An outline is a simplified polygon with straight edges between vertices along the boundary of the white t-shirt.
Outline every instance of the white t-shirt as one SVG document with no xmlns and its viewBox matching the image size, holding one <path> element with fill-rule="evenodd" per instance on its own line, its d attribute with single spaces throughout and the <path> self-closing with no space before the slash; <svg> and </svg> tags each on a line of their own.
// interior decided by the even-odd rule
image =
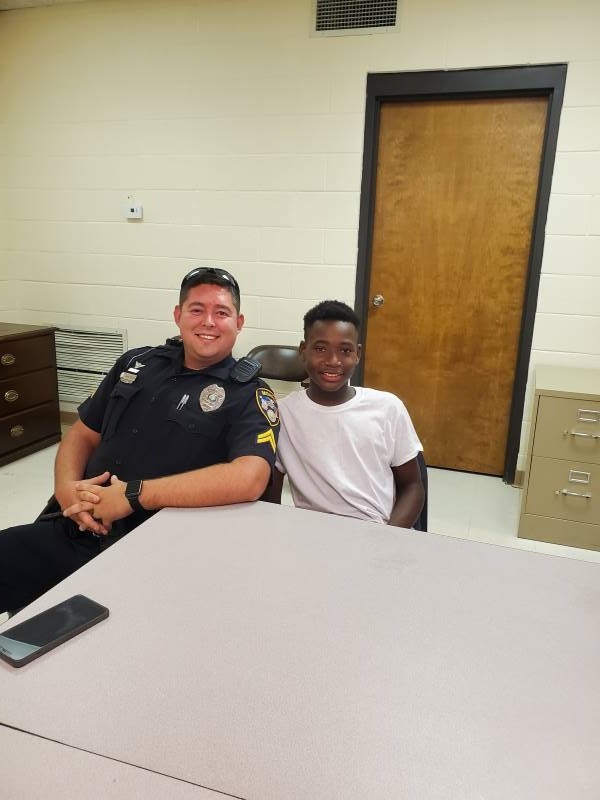
<svg viewBox="0 0 600 800">
<path fill-rule="evenodd" d="M 401 465 L 416 457 L 422 447 L 404 404 L 394 394 L 357 386 L 355 396 L 341 405 L 325 406 L 312 402 L 304 389 L 294 392 L 278 402 L 281 418 L 281 427 L 276 456 L 276 468 L 288 475 L 294 504 L 299 507 L 385 523 L 389 521 L 395 498 L 395 486 L 391 467 Z"/>
</svg>

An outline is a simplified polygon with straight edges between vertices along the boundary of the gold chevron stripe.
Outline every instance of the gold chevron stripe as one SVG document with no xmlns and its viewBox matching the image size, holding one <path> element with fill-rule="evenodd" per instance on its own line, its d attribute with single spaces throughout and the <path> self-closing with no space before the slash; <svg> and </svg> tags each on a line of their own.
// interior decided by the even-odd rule
<svg viewBox="0 0 600 800">
<path fill-rule="evenodd" d="M 257 435 L 257 443 L 269 443 L 275 453 L 276 449 L 276 443 L 274 434 L 272 429 L 269 429 L 264 432 Z"/>
</svg>

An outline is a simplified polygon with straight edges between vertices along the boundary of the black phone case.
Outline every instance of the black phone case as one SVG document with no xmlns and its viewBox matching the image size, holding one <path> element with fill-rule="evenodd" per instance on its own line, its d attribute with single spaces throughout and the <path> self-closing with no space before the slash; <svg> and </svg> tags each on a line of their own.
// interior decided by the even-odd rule
<svg viewBox="0 0 600 800">
<path fill-rule="evenodd" d="M 83 595 L 76 595 L 57 605 L 62 605 L 76 598 L 83 598 L 97 608 L 97 614 L 64 634 L 57 637 L 34 652 L 19 659 L 12 658 L 9 654 L 5 653 L 0 650 L 0 658 L 14 667 L 18 668 L 27 664 L 46 653 L 105 619 L 109 616 L 109 609 Z M 0 635 L 8 635 L 13 631 L 18 630 L 21 624 L 46 616 L 58 606 L 53 606 L 21 623 L 5 630 L 0 631 Z"/>
</svg>

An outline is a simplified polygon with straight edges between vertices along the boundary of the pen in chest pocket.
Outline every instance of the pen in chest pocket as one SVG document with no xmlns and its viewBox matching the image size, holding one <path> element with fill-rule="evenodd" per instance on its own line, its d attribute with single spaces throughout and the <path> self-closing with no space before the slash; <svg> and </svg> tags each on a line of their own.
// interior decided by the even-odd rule
<svg viewBox="0 0 600 800">
<path fill-rule="evenodd" d="M 187 403 L 189 399 L 189 394 L 184 394 L 181 398 L 176 408 L 177 412 L 178 411 L 182 410 Z"/>
</svg>

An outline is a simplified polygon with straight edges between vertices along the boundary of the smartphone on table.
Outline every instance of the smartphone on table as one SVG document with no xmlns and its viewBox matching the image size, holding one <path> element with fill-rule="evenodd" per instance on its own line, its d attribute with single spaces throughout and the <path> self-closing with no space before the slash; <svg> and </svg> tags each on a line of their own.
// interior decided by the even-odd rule
<svg viewBox="0 0 600 800">
<path fill-rule="evenodd" d="M 52 649 L 108 617 L 109 609 L 83 595 L 76 595 L 18 624 L 0 633 L 0 657 L 15 667 L 20 667 Z"/>
</svg>

